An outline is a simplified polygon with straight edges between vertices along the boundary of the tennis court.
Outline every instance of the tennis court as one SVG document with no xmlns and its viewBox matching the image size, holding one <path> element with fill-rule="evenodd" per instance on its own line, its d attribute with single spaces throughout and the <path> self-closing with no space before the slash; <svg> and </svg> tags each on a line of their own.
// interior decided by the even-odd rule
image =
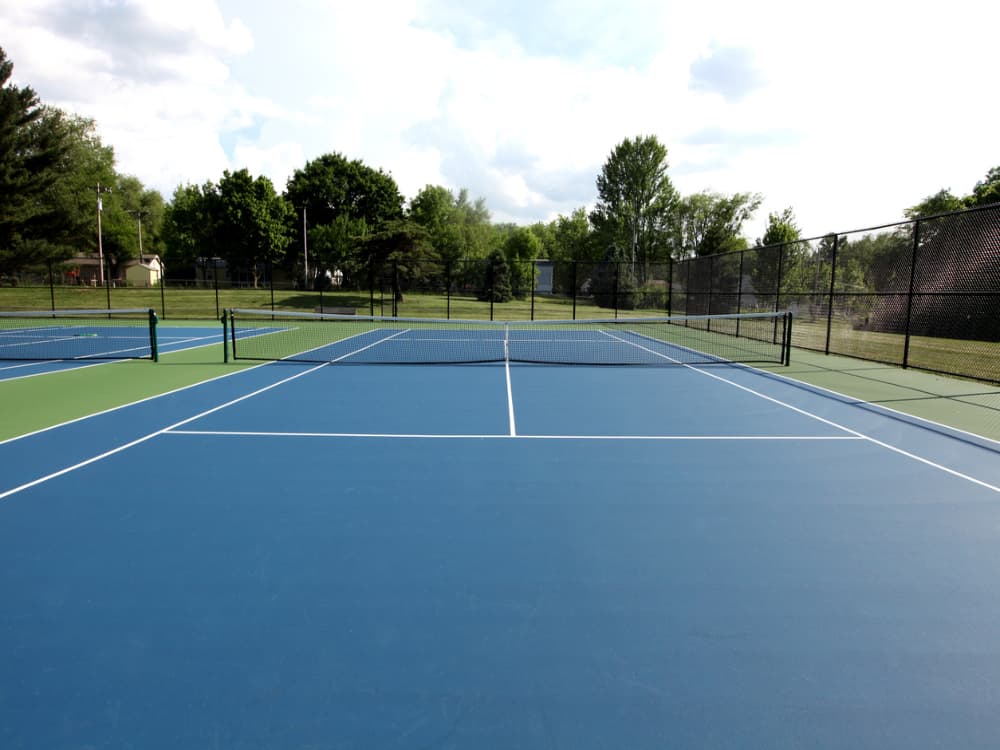
<svg viewBox="0 0 1000 750">
<path fill-rule="evenodd" d="M 273 361 L 141 402 L 0 443 L 0 633 L 5 676 L 0 685 L 0 746 L 13 748 L 108 747 L 333 748 L 995 747 L 1000 728 L 1000 464 L 996 442 L 832 395 L 745 364 L 722 364 L 716 354 L 679 365 L 692 349 L 626 322 L 603 333 L 481 326 L 475 357 L 451 355 L 472 331 L 382 326 L 294 344 L 307 361 Z M 287 357 L 289 324 L 263 320 L 240 344 L 249 355 Z M 379 352 L 429 347 L 441 358 L 479 364 L 375 364 Z M 545 348 L 570 351 L 590 365 L 531 364 Z M 652 356 L 637 366 L 606 366 L 635 355 Z"/>
<path fill-rule="evenodd" d="M 158 326 L 154 312 L 147 309 L 97 310 L 26 312 L 0 312 L 0 380 L 26 377 L 130 359 L 157 359 L 159 352 L 177 352 L 218 340 L 217 331 L 203 326 Z"/>
</svg>

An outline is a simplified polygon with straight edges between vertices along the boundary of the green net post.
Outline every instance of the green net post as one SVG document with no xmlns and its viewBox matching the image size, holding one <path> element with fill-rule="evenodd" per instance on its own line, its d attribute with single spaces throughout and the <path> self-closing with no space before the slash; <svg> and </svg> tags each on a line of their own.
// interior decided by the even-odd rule
<svg viewBox="0 0 1000 750">
<path fill-rule="evenodd" d="M 158 363 L 157 322 L 157 317 L 154 309 L 150 308 L 148 311 L 151 353 L 152 360 Z"/>
<path fill-rule="evenodd" d="M 224 364 L 229 362 L 228 334 L 229 320 L 228 315 L 226 310 L 223 310 L 221 318 L 221 322 L 223 327 L 223 335 L 222 339 L 223 343 Z"/>
<path fill-rule="evenodd" d="M 792 343 L 792 334 L 793 314 L 789 311 L 786 318 L 786 325 L 784 349 L 784 366 L 790 366 L 790 355 Z"/>
</svg>

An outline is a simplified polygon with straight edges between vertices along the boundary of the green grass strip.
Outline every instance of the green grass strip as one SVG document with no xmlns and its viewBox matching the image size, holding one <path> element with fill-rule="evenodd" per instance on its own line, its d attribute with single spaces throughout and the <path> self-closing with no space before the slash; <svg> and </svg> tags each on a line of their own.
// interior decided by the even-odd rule
<svg viewBox="0 0 1000 750">
<path fill-rule="evenodd" d="M 0 441 L 138 401 L 243 369 L 259 363 L 237 363 L 223 364 L 221 344 L 216 344 L 174 353 L 162 354 L 159 363 L 143 360 L 114 361 L 93 366 L 0 381 L 0 401 L 4 418 L 0 421 Z"/>
</svg>

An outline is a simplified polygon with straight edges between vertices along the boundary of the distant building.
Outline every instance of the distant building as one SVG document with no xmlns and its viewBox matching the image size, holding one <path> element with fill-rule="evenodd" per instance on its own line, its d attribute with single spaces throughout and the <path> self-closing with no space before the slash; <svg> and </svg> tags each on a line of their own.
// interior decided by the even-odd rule
<svg viewBox="0 0 1000 750">
<path fill-rule="evenodd" d="M 537 273 L 535 291 L 541 294 L 551 294 L 553 291 L 553 261 L 539 260 L 534 262 Z"/>
<path fill-rule="evenodd" d="M 147 287 L 158 286 L 164 276 L 164 266 L 159 256 L 155 254 L 151 255 L 144 254 L 140 259 L 133 259 L 125 263 L 124 270 L 126 284 L 130 286 Z"/>
<path fill-rule="evenodd" d="M 158 286 L 164 276 L 164 265 L 158 254 L 145 254 L 140 258 L 133 258 L 120 265 L 117 275 L 108 277 L 108 282 L 114 286 L 125 285 L 143 287 Z M 76 283 L 81 285 L 96 286 L 100 277 L 99 269 L 100 261 L 96 253 L 74 256 L 64 263 L 64 276 Z M 109 272 L 105 269 L 106 277 Z"/>
</svg>

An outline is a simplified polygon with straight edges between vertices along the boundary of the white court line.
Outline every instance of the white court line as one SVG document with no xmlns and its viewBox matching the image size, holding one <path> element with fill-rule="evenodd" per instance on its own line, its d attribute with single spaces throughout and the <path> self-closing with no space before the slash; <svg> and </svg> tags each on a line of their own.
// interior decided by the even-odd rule
<svg viewBox="0 0 1000 750">
<path fill-rule="evenodd" d="M 605 331 L 601 331 L 607 336 L 678 364 L 693 371 L 727 384 L 815 420 L 866 440 L 886 449 L 936 469 L 998 493 L 1000 493 L 1000 487 L 991 484 L 920 456 L 830 420 L 757 391 L 711 372 L 706 371 L 617 336 Z"/>
<path fill-rule="evenodd" d="M 509 340 L 505 334 L 504 343 L 504 358 L 508 412 L 509 426 L 509 435 L 513 437 L 517 436 L 515 420 L 514 405 L 512 394 L 512 386 L 510 369 L 509 350 Z"/>
<path fill-rule="evenodd" d="M 861 441 L 865 438 L 850 435 L 838 436 L 695 436 L 593 435 L 524 435 L 502 434 L 430 434 L 408 433 L 353 433 L 307 432 L 241 431 L 167 429 L 163 434 L 193 436 L 286 438 L 355 438 L 452 440 L 456 439 L 475 440 L 507 440 L 511 439 L 530 440 L 578 441 L 582 440 L 605 441 Z"/>
<path fill-rule="evenodd" d="M 88 459 L 0 493 L 0 500 L 40 484 L 96 462 L 140 444 L 174 429 L 248 399 L 327 366 L 330 363 L 322 363 L 301 371 L 293 375 L 190 417 Z M 381 340 L 362 348 L 343 357 L 347 357 L 381 343 Z M 0 441 L 0 445 L 28 436 L 24 435 L 5 441 Z M 55 428 L 51 427 L 30 434 L 36 434 Z M 125 407 L 117 407 L 107 412 Z M 230 373 L 223 377 L 237 373 Z M 401 335 L 402 332 L 393 335 Z"/>
</svg>

